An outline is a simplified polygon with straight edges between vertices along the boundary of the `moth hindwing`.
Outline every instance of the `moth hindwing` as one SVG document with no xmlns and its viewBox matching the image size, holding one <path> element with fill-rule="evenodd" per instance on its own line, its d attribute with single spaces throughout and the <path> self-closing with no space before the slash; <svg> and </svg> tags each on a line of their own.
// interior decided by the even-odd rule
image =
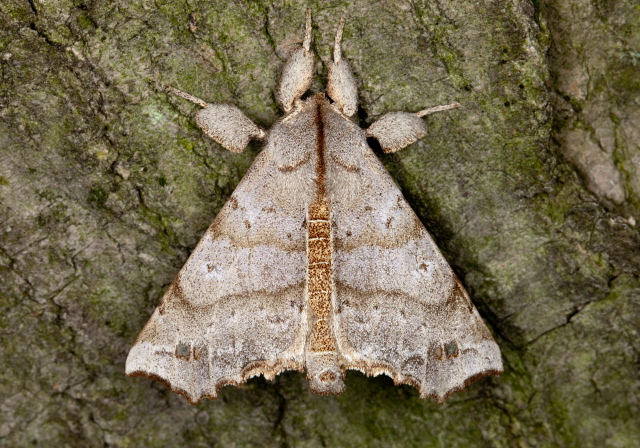
<svg viewBox="0 0 640 448">
<path fill-rule="evenodd" d="M 212 138 L 230 151 L 241 152 L 251 138 L 266 139 L 264 148 L 188 259 L 131 349 L 126 364 L 127 375 L 156 378 L 194 403 L 205 397 L 216 398 L 220 386 L 244 384 L 251 376 L 262 375 L 271 380 L 283 370 L 306 371 L 310 390 L 319 394 L 341 394 L 344 390 L 345 371 L 352 368 L 370 375 L 387 374 L 398 384 L 415 385 L 421 398 L 432 397 L 439 402 L 479 377 L 503 372 L 500 351 L 464 289 L 432 239 L 366 142 L 367 137 L 376 138 L 387 153 L 399 150 L 425 135 L 424 115 L 460 105 L 440 106 L 415 113 L 393 112 L 383 116 L 364 131 L 350 119 L 357 109 L 357 87 L 349 65 L 340 52 L 344 19 L 340 20 L 332 60 L 328 62 L 327 91 L 302 99 L 313 79 L 314 55 L 311 49 L 311 18 L 308 10 L 304 40 L 286 62 L 276 95 L 286 115 L 266 133 L 233 105 L 211 104 L 173 88 L 168 90 L 203 107 L 196 115 L 196 123 Z"/>
</svg>

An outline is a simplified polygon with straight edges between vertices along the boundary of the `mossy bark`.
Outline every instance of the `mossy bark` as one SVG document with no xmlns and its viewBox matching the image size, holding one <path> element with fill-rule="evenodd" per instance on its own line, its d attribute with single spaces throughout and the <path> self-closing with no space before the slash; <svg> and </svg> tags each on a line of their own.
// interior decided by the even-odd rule
<svg viewBox="0 0 640 448">
<path fill-rule="evenodd" d="M 190 405 L 158 383 L 124 376 L 124 363 L 128 350 L 164 291 L 260 149 L 257 144 L 238 156 L 223 150 L 194 126 L 193 106 L 162 91 L 167 83 L 210 101 L 234 103 L 259 125 L 269 127 L 282 114 L 273 97 L 283 56 L 302 37 L 304 7 L 294 2 L 7 0 L 0 4 L 0 235 L 0 446 L 77 446 L 633 446 L 640 437 L 637 416 L 640 412 L 640 235 L 633 221 L 639 218 L 640 10 L 631 0 L 513 1 L 309 2 L 314 14 L 314 46 L 321 60 L 328 60 L 339 16 L 348 15 L 343 48 L 359 82 L 361 126 L 392 110 L 413 111 L 458 100 L 463 108 L 426 118 L 430 134 L 411 147 L 382 159 L 456 271 L 496 336 L 504 355 L 505 375 L 480 381 L 441 405 L 420 401 L 412 387 L 394 387 L 390 379 L 348 373 L 346 394 L 334 398 L 310 395 L 301 374 L 288 371 L 271 383 L 257 377 L 242 388 L 224 387 L 219 400 Z M 322 91 L 327 72 L 319 63 L 313 89 Z M 584 30 L 597 30 L 595 39 Z"/>
</svg>

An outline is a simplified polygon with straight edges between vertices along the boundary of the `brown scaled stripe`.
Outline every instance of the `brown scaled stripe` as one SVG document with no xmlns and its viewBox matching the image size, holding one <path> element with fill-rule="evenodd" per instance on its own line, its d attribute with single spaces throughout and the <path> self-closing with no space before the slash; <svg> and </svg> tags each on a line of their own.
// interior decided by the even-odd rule
<svg viewBox="0 0 640 448">
<path fill-rule="evenodd" d="M 326 196 L 324 182 L 326 173 L 324 124 L 322 114 L 322 101 L 318 97 L 316 115 L 316 126 L 317 130 L 316 143 L 316 174 L 317 196 L 310 206 L 308 212 L 307 257 L 308 268 L 307 277 L 307 299 L 315 317 L 310 350 L 314 352 L 336 351 L 336 343 L 331 331 L 329 323 L 330 313 L 332 304 L 331 300 L 333 287 L 332 276 L 332 252 L 330 214 L 330 206 Z"/>
</svg>

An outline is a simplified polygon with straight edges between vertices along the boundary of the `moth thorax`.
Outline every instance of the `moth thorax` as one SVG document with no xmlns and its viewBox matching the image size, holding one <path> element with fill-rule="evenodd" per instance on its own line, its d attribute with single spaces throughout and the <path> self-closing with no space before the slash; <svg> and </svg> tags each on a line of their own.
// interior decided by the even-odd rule
<svg viewBox="0 0 640 448">
<path fill-rule="evenodd" d="M 309 306 L 313 313 L 311 320 L 311 328 L 306 350 L 306 362 L 310 388 L 317 393 L 327 394 L 337 394 L 343 390 L 342 372 L 339 366 L 336 341 L 332 329 L 332 306 L 333 278 L 331 226 L 328 200 L 320 195 L 309 207 L 308 220 L 307 249 L 307 299 Z"/>
</svg>

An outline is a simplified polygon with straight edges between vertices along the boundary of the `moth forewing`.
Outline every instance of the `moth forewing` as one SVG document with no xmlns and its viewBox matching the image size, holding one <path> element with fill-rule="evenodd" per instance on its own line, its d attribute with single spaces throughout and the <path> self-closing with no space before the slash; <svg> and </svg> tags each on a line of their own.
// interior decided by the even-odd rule
<svg viewBox="0 0 640 448">
<path fill-rule="evenodd" d="M 347 369 L 360 370 L 370 375 L 387 374 L 398 384 L 414 384 L 421 398 L 432 397 L 439 402 L 481 376 L 502 373 L 501 352 L 458 279 L 419 220 L 366 142 L 366 137 L 377 137 L 386 151 L 396 151 L 424 136 L 424 124 L 419 117 L 431 112 L 458 107 L 458 103 L 424 110 L 416 114 L 400 112 L 387 114 L 365 132 L 349 119 L 357 108 L 357 90 L 350 67 L 342 57 L 340 47 L 344 19 L 340 22 L 328 77 L 328 99 L 322 92 L 302 101 L 301 97 L 311 84 L 314 56 L 310 49 L 311 19 L 308 10 L 304 42 L 285 65 L 277 96 L 287 115 L 270 129 L 264 148 L 193 252 L 131 349 L 125 369 L 128 375 L 158 379 L 194 403 L 205 397 L 214 398 L 222 385 L 241 385 L 256 374 L 271 379 L 284 370 L 306 370 L 310 389 L 317 394 L 341 394 L 345 388 L 343 380 Z M 263 138 L 267 135 L 234 106 L 211 104 L 176 89 L 167 89 L 203 107 L 196 122 L 206 133 L 232 152 L 242 150 L 250 138 Z"/>
</svg>

